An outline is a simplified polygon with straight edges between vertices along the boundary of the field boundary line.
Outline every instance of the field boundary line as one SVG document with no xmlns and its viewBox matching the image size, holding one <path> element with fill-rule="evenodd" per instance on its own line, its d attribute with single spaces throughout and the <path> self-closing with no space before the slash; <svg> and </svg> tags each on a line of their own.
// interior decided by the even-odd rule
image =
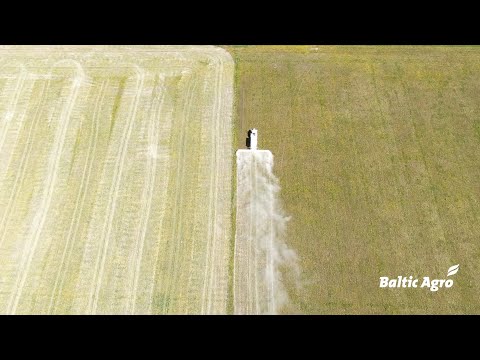
<svg viewBox="0 0 480 360">
<path fill-rule="evenodd" d="M 109 247 L 111 230 L 122 176 L 125 159 L 131 135 L 140 97 L 142 96 L 145 74 L 146 71 L 134 64 L 133 68 L 135 72 L 136 80 L 136 90 L 133 102 L 129 114 L 127 123 L 123 131 L 122 142 L 120 148 L 120 156 L 116 158 L 113 181 L 114 185 L 110 189 L 106 215 L 107 218 L 103 227 L 100 240 L 100 248 L 95 265 L 94 278 L 92 284 L 92 289 L 89 297 L 88 308 L 88 312 L 94 314 L 97 308 L 100 289 L 102 281 L 107 252 Z"/>
<path fill-rule="evenodd" d="M 178 233 L 182 232 L 182 217 L 177 215 L 182 215 L 181 207 L 182 203 L 185 176 L 184 167 L 186 155 L 186 132 L 185 127 L 191 112 L 191 105 L 194 95 L 194 91 L 197 84 L 195 74 L 188 74 L 187 81 L 188 89 L 182 109 L 180 137 L 180 145 L 176 148 L 180 149 L 177 161 L 175 195 L 175 201 L 172 221 L 171 236 L 167 241 L 169 244 L 168 270 L 163 275 L 164 282 L 167 285 L 162 289 L 167 290 L 166 294 L 170 297 L 176 288 L 176 276 L 178 272 L 178 265 L 175 261 L 177 257 L 178 247 L 183 246 L 184 239 L 177 239 Z M 164 301 L 163 314 L 167 313 L 169 310 L 166 303 Z M 167 276 L 169 280 L 167 283 Z"/>
<path fill-rule="evenodd" d="M 8 309 L 8 313 L 15 313 L 17 308 L 30 267 L 33 256 L 36 250 L 40 235 L 50 208 L 54 188 L 57 181 L 59 164 L 64 145 L 69 123 L 71 119 L 71 114 L 81 86 L 84 78 L 83 70 L 81 66 L 78 62 L 71 60 L 66 60 L 55 63 L 52 67 L 56 67 L 61 62 L 70 62 L 74 64 L 75 70 L 75 74 L 67 103 L 62 109 L 57 130 L 56 131 L 54 143 L 54 150 L 50 153 L 54 155 L 48 168 L 48 177 L 46 183 L 48 184 L 47 192 L 43 194 L 40 210 L 40 214 L 37 212 L 34 218 L 33 223 L 34 227 L 32 240 L 25 243 L 30 245 L 27 251 L 26 263 L 21 260 L 20 272 L 15 283 L 12 295 L 9 302 Z M 76 81 L 78 77 L 81 81 Z"/>
<path fill-rule="evenodd" d="M 16 83 L 14 92 L 11 94 L 10 101 L 2 121 L 3 127 L 0 133 L 1 136 L 0 141 L 0 153 L 2 153 L 5 141 L 6 141 L 7 134 L 14 116 L 15 110 L 18 104 L 19 97 L 24 87 L 26 78 L 28 73 L 24 64 L 20 64 L 21 69 L 20 74 L 21 74 Z"/>
<path fill-rule="evenodd" d="M 137 231 L 137 237 L 135 243 L 135 262 L 133 278 L 133 283 L 130 290 L 127 307 L 127 312 L 131 314 L 135 314 L 136 295 L 141 267 L 144 246 L 146 234 L 151 208 L 153 193 L 155 189 L 156 174 L 157 168 L 157 160 L 156 156 L 158 152 L 159 128 L 159 114 L 161 113 L 166 94 L 164 78 L 160 78 L 161 85 L 159 86 L 161 90 L 160 101 L 158 101 L 153 112 L 150 116 L 148 132 L 148 151 L 150 151 L 150 147 L 153 143 L 157 152 L 155 155 L 148 154 L 147 161 L 147 171 L 148 175 L 145 180 L 145 184 L 142 193 L 142 200 L 141 219 Z M 158 94 L 152 98 L 157 101 Z M 155 84 L 154 91 L 159 87 Z"/>
<path fill-rule="evenodd" d="M 95 104 L 92 119 L 92 125 L 93 127 L 90 134 L 90 144 L 88 150 L 87 159 L 84 165 L 79 190 L 76 198 L 74 211 L 67 235 L 67 242 L 62 253 L 62 256 L 59 270 L 58 270 L 48 309 L 48 313 L 52 312 L 56 304 L 56 296 L 62 292 L 64 284 L 66 271 L 64 268 L 64 264 L 68 269 L 72 252 L 72 244 L 70 243 L 76 239 L 80 221 L 82 214 L 93 165 L 94 161 L 98 138 L 99 128 L 99 118 L 101 103 L 102 105 L 109 80 L 103 80 Z"/>
<path fill-rule="evenodd" d="M 22 151 L 22 155 L 20 163 L 19 170 L 16 174 L 12 190 L 4 213 L 0 222 L 0 248 L 1 248 L 5 239 L 5 234 L 10 217 L 10 213 L 18 195 L 19 187 L 24 180 L 25 175 L 26 163 L 28 163 L 33 145 L 32 136 L 34 137 L 34 134 L 46 100 L 45 96 L 51 83 L 49 82 L 43 84 L 40 99 L 36 108 L 34 116 L 29 128 L 26 143 L 26 148 Z"/>
</svg>

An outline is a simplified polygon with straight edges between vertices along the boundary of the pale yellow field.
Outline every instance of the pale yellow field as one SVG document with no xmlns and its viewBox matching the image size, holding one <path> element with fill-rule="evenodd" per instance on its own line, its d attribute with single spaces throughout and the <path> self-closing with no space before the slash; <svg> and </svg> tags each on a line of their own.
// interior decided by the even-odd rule
<svg viewBox="0 0 480 360">
<path fill-rule="evenodd" d="M 226 313 L 229 296 L 229 268 L 231 244 L 232 122 L 233 63 L 226 51 L 213 47 L 12 47 L 0 48 L 0 313 Z"/>
</svg>

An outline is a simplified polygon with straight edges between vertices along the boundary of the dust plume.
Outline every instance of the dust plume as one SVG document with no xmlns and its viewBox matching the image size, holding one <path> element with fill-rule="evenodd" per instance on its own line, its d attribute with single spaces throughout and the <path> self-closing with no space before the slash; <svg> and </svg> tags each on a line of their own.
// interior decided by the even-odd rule
<svg viewBox="0 0 480 360">
<path fill-rule="evenodd" d="M 235 300 L 235 313 L 254 314 L 277 314 L 288 302 L 288 295 L 283 283 L 282 273 L 288 273 L 298 279 L 299 273 L 298 259 L 295 251 L 289 248 L 285 241 L 285 233 L 287 224 L 290 219 L 284 212 L 281 206 L 279 195 L 280 189 L 279 181 L 273 172 L 274 159 L 272 153 L 267 150 L 238 150 L 237 155 L 237 219 L 235 253 L 235 282 L 234 286 Z"/>
</svg>

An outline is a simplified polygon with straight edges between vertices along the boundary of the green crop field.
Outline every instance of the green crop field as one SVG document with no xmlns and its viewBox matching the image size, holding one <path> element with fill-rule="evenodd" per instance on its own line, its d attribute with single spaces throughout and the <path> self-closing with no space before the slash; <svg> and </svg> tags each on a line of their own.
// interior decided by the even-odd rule
<svg viewBox="0 0 480 360">
<path fill-rule="evenodd" d="M 275 157 L 275 170 L 282 187 L 281 196 L 287 213 L 291 215 L 286 242 L 298 253 L 302 274 L 301 287 L 289 283 L 291 303 L 283 312 L 308 313 L 386 313 L 390 314 L 421 313 L 480 313 L 480 100 L 480 49 L 467 47 L 249 47 L 226 47 L 235 60 L 235 120 L 237 147 L 243 148 L 246 131 L 255 126 L 259 131 L 259 147 L 271 150 Z M 379 276 L 404 276 L 446 278 L 448 267 L 461 264 L 453 287 L 433 292 L 426 289 L 379 289 Z"/>
</svg>

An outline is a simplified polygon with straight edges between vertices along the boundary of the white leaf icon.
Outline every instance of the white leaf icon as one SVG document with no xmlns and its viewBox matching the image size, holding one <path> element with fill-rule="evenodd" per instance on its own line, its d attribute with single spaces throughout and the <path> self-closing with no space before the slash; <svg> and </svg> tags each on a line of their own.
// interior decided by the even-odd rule
<svg viewBox="0 0 480 360">
<path fill-rule="evenodd" d="M 448 269 L 447 277 L 448 276 L 449 276 L 453 275 L 457 273 L 459 269 L 459 264 L 456 265 L 452 266 Z"/>
</svg>

